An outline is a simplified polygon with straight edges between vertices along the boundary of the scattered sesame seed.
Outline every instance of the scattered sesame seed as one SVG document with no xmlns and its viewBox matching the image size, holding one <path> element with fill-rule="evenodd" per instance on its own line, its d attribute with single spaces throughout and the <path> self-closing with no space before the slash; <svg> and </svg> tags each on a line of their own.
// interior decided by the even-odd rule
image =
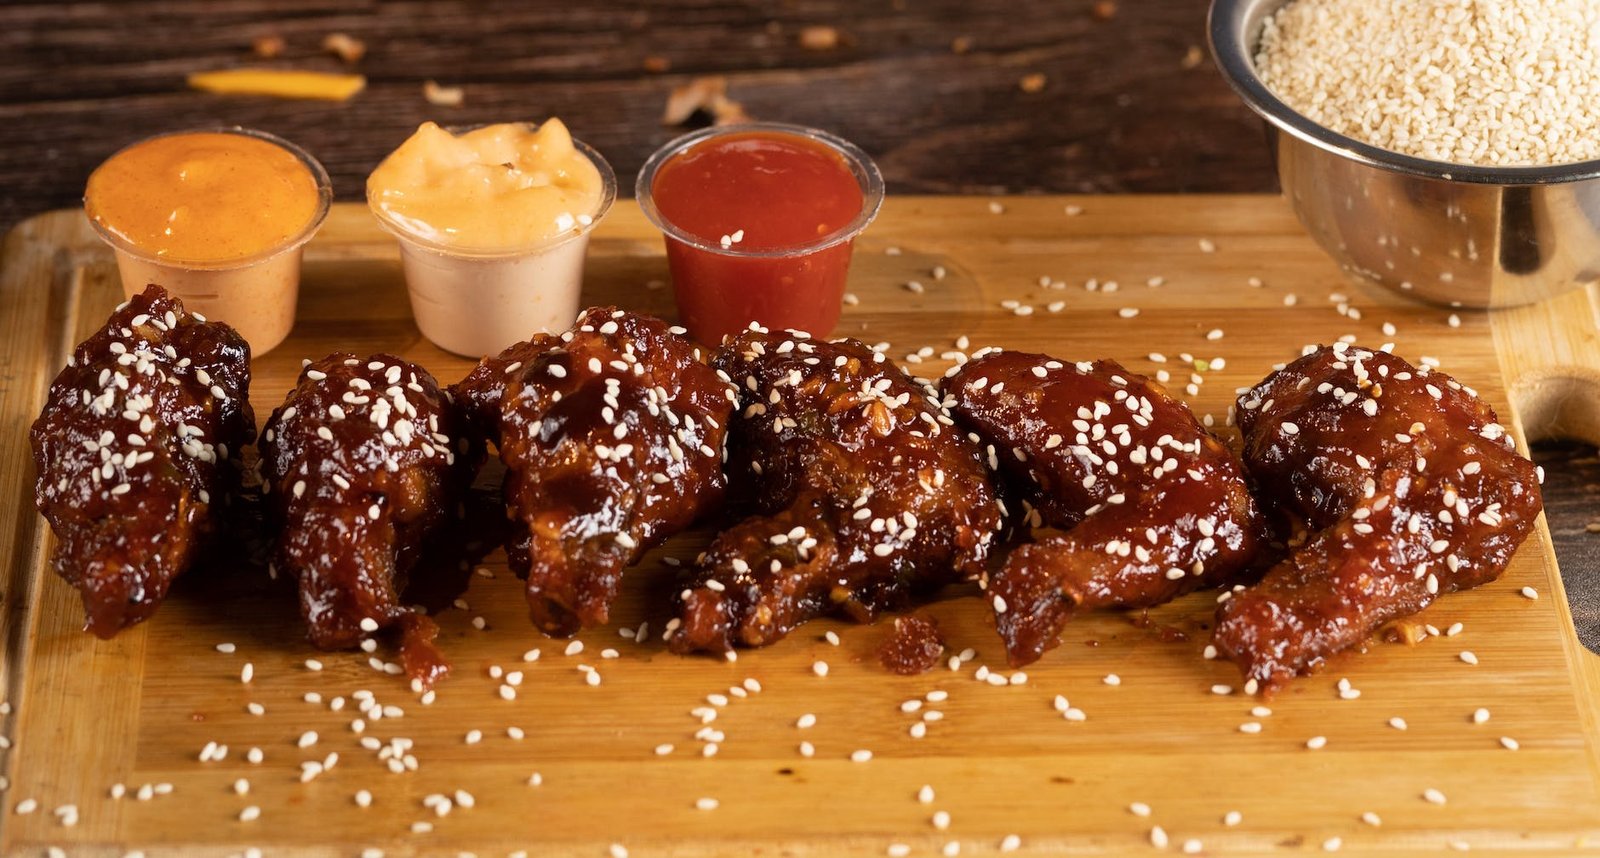
<svg viewBox="0 0 1600 858">
<path fill-rule="evenodd" d="M 812 664 L 812 672 L 819 677 L 826 677 L 829 672 L 829 664 L 825 661 L 818 660 Z"/>
<path fill-rule="evenodd" d="M 1103 683 L 1110 686 L 1120 686 L 1122 681 L 1119 675 L 1112 673 L 1114 674 L 1108 674 L 1103 677 Z"/>
<path fill-rule="evenodd" d="M 1314 736 L 1306 741 L 1305 748 L 1312 750 L 1319 750 L 1326 746 L 1327 741 L 1325 736 Z"/>
<path fill-rule="evenodd" d="M 1166 849 L 1169 844 L 1169 837 L 1166 831 L 1161 826 L 1157 825 L 1151 827 L 1148 835 L 1151 845 L 1158 849 Z"/>
<path fill-rule="evenodd" d="M 1423 799 L 1429 803 L 1437 805 L 1444 805 L 1448 802 L 1446 796 L 1438 790 L 1433 788 L 1427 788 L 1422 795 Z"/>
<path fill-rule="evenodd" d="M 1152 812 L 1151 806 L 1143 802 L 1134 802 L 1129 805 L 1129 811 L 1134 815 L 1140 817 L 1149 817 Z"/>
<path fill-rule="evenodd" d="M 869 761 L 873 758 L 873 752 L 866 749 L 859 749 L 851 753 L 850 758 L 852 762 L 861 763 Z"/>
</svg>

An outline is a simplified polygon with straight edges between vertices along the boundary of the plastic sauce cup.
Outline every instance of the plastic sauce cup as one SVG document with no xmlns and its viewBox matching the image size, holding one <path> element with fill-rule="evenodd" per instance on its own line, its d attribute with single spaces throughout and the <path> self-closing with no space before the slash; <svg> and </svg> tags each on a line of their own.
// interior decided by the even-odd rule
<svg viewBox="0 0 1600 858">
<path fill-rule="evenodd" d="M 654 153 L 639 172 L 635 194 L 647 218 L 663 233 L 680 321 L 703 343 L 714 344 L 756 322 L 771 329 L 800 329 L 819 336 L 831 331 L 840 316 L 854 240 L 876 216 L 884 197 L 884 183 L 876 166 L 861 149 L 837 136 L 816 129 L 781 123 L 753 123 L 709 128 L 677 138 Z M 793 137 L 833 153 L 860 187 L 860 211 L 826 235 L 777 247 L 753 247 L 691 232 L 664 215 L 657 194 L 657 179 L 674 158 L 730 135 Z M 785 207 L 793 201 L 787 197 L 756 200 L 760 207 Z"/>
<path fill-rule="evenodd" d="M 316 196 L 314 213 L 303 229 L 273 247 L 243 257 L 193 262 L 163 256 L 133 242 L 93 217 L 89 220 L 100 237 L 113 249 L 125 295 L 130 298 L 154 282 L 183 301 L 186 309 L 214 321 L 225 321 L 244 337 L 257 357 L 272 350 L 288 336 L 294 324 L 304 245 L 317 233 L 329 211 L 333 197 L 330 179 L 321 164 L 304 150 L 277 136 L 260 131 L 233 127 L 168 132 L 130 145 L 108 159 L 107 163 L 136 146 L 175 136 L 193 134 L 234 134 L 269 143 L 290 153 L 305 167 L 314 183 Z M 92 201 L 86 196 L 86 209 L 92 208 Z"/>
<path fill-rule="evenodd" d="M 588 244 L 593 230 L 608 213 L 617 196 L 614 171 L 597 151 L 575 138 L 572 145 L 593 163 L 602 179 L 601 199 L 594 212 L 577 220 L 571 229 L 536 244 L 507 250 L 482 251 L 445 245 L 420 234 L 381 210 L 369 193 L 369 205 L 379 224 L 398 238 L 403 271 L 415 320 L 423 335 L 439 347 L 455 354 L 475 358 L 496 353 L 539 332 L 558 332 L 570 328 L 580 309 L 581 288 Z"/>
</svg>

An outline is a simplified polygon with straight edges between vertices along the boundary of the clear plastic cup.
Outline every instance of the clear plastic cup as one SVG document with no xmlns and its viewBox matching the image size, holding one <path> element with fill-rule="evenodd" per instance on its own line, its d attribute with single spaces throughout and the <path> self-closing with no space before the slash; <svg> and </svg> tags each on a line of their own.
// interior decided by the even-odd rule
<svg viewBox="0 0 1600 858">
<path fill-rule="evenodd" d="M 663 234 L 680 321 L 698 341 L 712 345 L 756 322 L 772 329 L 798 329 L 820 336 L 832 330 L 840 315 L 855 238 L 873 221 L 885 196 L 884 182 L 875 164 L 862 149 L 837 136 L 817 129 L 782 123 L 748 123 L 708 128 L 679 137 L 655 152 L 640 170 L 634 192 L 645 215 Z M 654 188 L 659 171 L 674 158 L 696 146 L 725 135 L 754 133 L 798 136 L 836 152 L 861 189 L 862 207 L 854 218 L 832 232 L 801 244 L 767 249 L 750 249 L 693 234 L 670 221 L 658 207 Z M 771 206 L 785 206 L 784 199 L 772 199 Z"/>
<path fill-rule="evenodd" d="M 197 312 L 209 320 L 227 322 L 251 345 L 252 354 L 260 356 L 282 343 L 294 326 L 304 245 L 316 234 L 329 212 L 333 197 L 331 182 L 323 166 L 305 150 L 270 133 L 237 127 L 191 129 L 165 133 L 129 145 L 136 146 L 154 139 L 194 133 L 236 134 L 268 142 L 289 152 L 307 168 L 315 183 L 318 202 L 314 214 L 304 229 L 277 246 L 246 257 L 197 263 L 162 257 L 125 239 L 92 218 L 90 222 L 101 238 L 113 249 L 125 295 L 132 298 L 154 282 L 182 300 L 187 310 Z"/>
<path fill-rule="evenodd" d="M 483 251 L 449 246 L 425 237 L 381 210 L 369 194 L 369 206 L 381 226 L 396 236 L 414 318 L 422 334 L 437 346 L 455 354 L 474 358 L 496 353 L 539 332 L 559 332 L 568 329 L 578 315 L 586 253 L 592 231 L 602 221 L 615 201 L 617 187 L 613 169 L 596 150 L 574 137 L 573 146 L 593 163 L 602 178 L 601 198 L 596 210 L 560 235 L 532 245 L 506 250 Z"/>
</svg>

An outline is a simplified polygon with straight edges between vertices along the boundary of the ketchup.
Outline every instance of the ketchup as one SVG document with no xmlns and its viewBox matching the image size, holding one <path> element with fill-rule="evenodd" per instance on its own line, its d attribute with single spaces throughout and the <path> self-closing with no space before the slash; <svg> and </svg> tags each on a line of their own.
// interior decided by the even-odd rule
<svg viewBox="0 0 1600 858">
<path fill-rule="evenodd" d="M 668 233 L 666 244 L 680 319 L 698 340 L 713 344 L 756 321 L 771 329 L 794 328 L 822 337 L 838 321 L 855 234 L 838 237 L 837 232 L 857 222 L 868 199 L 844 152 L 797 132 L 750 130 L 714 134 L 667 158 L 658 169 L 648 190 L 663 221 L 699 241 L 702 247 Z"/>
</svg>

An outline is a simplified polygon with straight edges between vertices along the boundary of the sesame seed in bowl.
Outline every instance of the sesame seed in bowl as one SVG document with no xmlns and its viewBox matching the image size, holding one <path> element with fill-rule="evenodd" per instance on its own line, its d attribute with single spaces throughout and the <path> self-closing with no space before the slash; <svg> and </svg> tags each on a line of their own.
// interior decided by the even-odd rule
<svg viewBox="0 0 1600 858">
<path fill-rule="evenodd" d="M 1600 4 L 1585 0 L 1496 3 L 1490 0 L 1213 0 L 1209 27 L 1213 53 L 1224 78 L 1265 122 L 1284 195 L 1310 234 L 1353 279 L 1449 307 L 1489 308 L 1529 304 L 1600 279 L 1600 37 Z"/>
</svg>

